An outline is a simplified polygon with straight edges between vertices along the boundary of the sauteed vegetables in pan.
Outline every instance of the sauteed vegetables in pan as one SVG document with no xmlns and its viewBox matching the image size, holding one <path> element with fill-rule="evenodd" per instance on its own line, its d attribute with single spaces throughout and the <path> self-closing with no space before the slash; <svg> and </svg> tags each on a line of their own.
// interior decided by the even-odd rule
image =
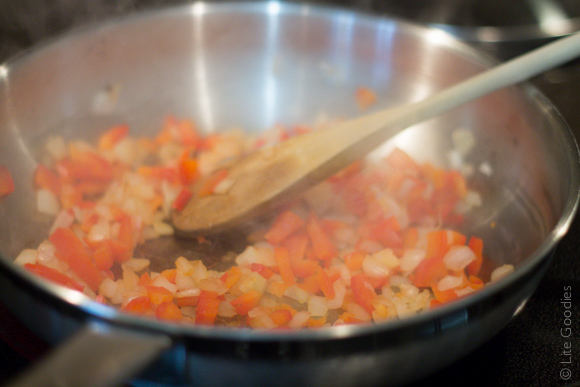
<svg viewBox="0 0 580 387">
<path fill-rule="evenodd" d="M 38 211 L 55 216 L 54 223 L 45 241 L 35 248 L 22 251 L 15 262 L 41 277 L 81 292 L 99 302 L 116 306 L 127 312 L 176 322 L 258 328 L 315 328 L 341 324 L 374 322 L 413 315 L 472 293 L 514 270 L 511 264 L 493 268 L 484 256 L 484 241 L 475 235 L 465 235 L 456 231 L 467 211 L 482 204 L 479 195 L 468 187 L 460 171 L 442 169 L 429 163 L 417 163 L 403 151 L 395 148 L 385 159 L 358 161 L 307 192 L 299 199 L 285 205 L 269 220 L 257 223 L 249 230 L 245 249 L 228 253 L 221 259 L 232 262 L 227 270 L 219 271 L 199 260 L 191 260 L 181 256 L 166 256 L 166 261 L 175 263 L 170 268 L 156 272 L 150 266 L 150 260 L 139 255 L 139 246 L 148 241 L 172 236 L 175 232 L 168 220 L 171 211 L 179 211 L 192 196 L 218 195 L 226 193 L 231 186 L 225 166 L 251 151 L 309 131 L 308 127 L 274 127 L 257 138 L 250 138 L 236 130 L 202 136 L 191 121 L 168 117 L 156 138 L 133 138 L 127 125 L 114 126 L 103 133 L 96 144 L 53 137 L 46 144 L 47 162 L 38 165 L 34 176 Z M 211 244 L 210 240 L 198 237 L 198 244 Z"/>
</svg>

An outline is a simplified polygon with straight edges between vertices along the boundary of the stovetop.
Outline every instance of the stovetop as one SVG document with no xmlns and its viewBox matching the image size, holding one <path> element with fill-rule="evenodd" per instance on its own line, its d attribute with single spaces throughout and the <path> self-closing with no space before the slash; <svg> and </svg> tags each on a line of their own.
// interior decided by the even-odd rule
<svg viewBox="0 0 580 387">
<path fill-rule="evenodd" d="M 461 360 L 431 376 L 414 383 L 410 387 L 433 385 L 458 385 L 512 387 L 527 386 L 563 386 L 580 381 L 580 272 L 580 217 L 576 217 L 569 232 L 554 252 L 553 260 L 546 275 L 524 309 L 497 335 L 478 349 Z M 38 8 L 39 0 L 0 1 L 0 61 L 49 34 L 53 34 L 88 19 L 95 20 L 110 14 L 120 14 L 130 9 L 162 3 L 176 3 L 180 0 L 106 0 L 81 2 L 68 0 L 42 0 L 57 6 L 51 10 Z M 48 347 L 17 321 L 5 308 L 0 305 L 0 385 L 33 363 Z M 580 104 L 577 100 L 580 93 L 580 61 L 575 61 L 536 78 L 532 82 L 544 92 L 564 117 L 572 129 L 576 138 L 580 140 Z M 373 10 L 371 0 L 336 0 L 323 3 L 336 3 L 342 6 Z M 564 314 L 567 306 L 562 300 L 566 291 L 572 291 L 571 315 Z M 30 31 L 26 27 L 37 23 L 40 18 L 42 22 L 40 30 Z"/>
</svg>

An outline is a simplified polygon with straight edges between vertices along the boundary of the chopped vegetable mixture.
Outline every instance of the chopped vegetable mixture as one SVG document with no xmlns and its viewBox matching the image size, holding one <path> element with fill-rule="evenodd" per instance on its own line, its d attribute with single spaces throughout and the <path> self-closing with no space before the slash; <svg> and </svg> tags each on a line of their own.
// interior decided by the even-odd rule
<svg viewBox="0 0 580 387">
<path fill-rule="evenodd" d="M 485 285 L 480 271 L 484 260 L 484 240 L 457 232 L 464 213 L 481 202 L 477 193 L 470 190 L 460 172 L 440 168 L 428 163 L 419 164 L 400 149 L 394 149 L 383 161 L 358 161 L 307 192 L 299 199 L 284 206 L 269 222 L 256 226 L 249 234 L 245 248 L 229 254 L 235 258 L 227 270 L 219 271 L 205 265 L 202 260 L 191 260 L 181 256 L 166 256 L 169 268 L 156 272 L 150 268 L 150 260 L 135 253 L 144 242 L 173 236 L 174 231 L 168 220 L 171 212 L 181 210 L 193 196 L 225 195 L 231 186 L 225 165 L 257 148 L 270 145 L 312 130 L 301 126 L 288 129 L 276 126 L 255 140 L 236 130 L 202 136 L 191 121 L 168 117 L 156 138 L 133 138 L 127 125 L 116 126 L 103 133 L 95 145 L 80 141 L 65 142 L 61 137 L 50 138 L 45 146 L 52 162 L 38 165 L 34 175 L 38 211 L 56 217 L 46 240 L 36 248 L 22 251 L 15 261 L 37 275 L 130 313 L 183 323 L 259 328 L 312 328 L 386 320 L 413 315 L 475 292 Z M 494 280 L 514 270 L 510 265 L 504 265 L 487 274 L 486 280 Z M 9 174 L 0 168 L 4 188 L 0 196 L 14 190 Z M 199 244 L 213 242 L 200 237 Z"/>
</svg>

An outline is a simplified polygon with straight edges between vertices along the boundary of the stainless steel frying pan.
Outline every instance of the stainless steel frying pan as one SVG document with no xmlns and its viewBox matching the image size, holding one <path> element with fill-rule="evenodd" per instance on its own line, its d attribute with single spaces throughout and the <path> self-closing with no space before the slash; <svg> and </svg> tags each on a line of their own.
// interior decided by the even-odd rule
<svg viewBox="0 0 580 387">
<path fill-rule="evenodd" d="M 19 251 L 45 240 L 50 222 L 35 211 L 32 175 L 46 139 L 55 132 L 68 138 L 96 139 L 101 130 L 121 121 L 130 124 L 134 133 L 153 134 L 167 113 L 193 118 L 207 133 L 236 125 L 257 132 L 275 124 L 311 123 L 321 116 L 348 117 L 358 113 L 353 95 L 358 85 L 375 89 L 382 107 L 417 100 L 490 67 L 489 60 L 444 33 L 390 19 L 378 18 L 335 9 L 270 2 L 266 3 L 200 3 L 141 14 L 78 31 L 41 46 L 0 66 L 0 164 L 7 166 L 16 179 L 16 192 L 0 201 L 0 299 L 26 325 L 51 344 L 62 346 L 47 369 L 53 380 L 71 385 L 100 385 L 115 382 L 154 361 L 136 380 L 181 385 L 271 385 L 308 386 L 397 385 L 414 380 L 459 359 L 497 333 L 532 294 L 549 264 L 551 251 L 567 230 L 578 205 L 579 163 L 577 146 L 565 123 L 546 99 L 530 85 L 502 90 L 436 119 L 414 126 L 376 151 L 378 156 L 396 145 L 418 159 L 448 166 L 454 130 L 469 130 L 478 145 L 460 161 L 474 169 L 468 180 L 481 191 L 484 205 L 469 215 L 464 230 L 487 239 L 486 255 L 499 264 L 512 263 L 516 273 L 461 301 L 408 319 L 375 325 L 335 327 L 316 331 L 267 332 L 174 325 L 130 316 L 93 302 L 76 293 L 42 281 L 11 263 Z"/>
</svg>

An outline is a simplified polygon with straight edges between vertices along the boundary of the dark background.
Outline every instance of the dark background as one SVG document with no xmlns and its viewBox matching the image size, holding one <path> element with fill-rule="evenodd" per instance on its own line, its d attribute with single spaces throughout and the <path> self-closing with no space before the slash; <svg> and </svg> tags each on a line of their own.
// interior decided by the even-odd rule
<svg viewBox="0 0 580 387">
<path fill-rule="evenodd" d="M 580 380 L 580 218 L 577 217 L 567 235 L 555 251 L 552 263 L 544 279 L 521 313 L 515 317 L 500 333 L 473 353 L 451 366 L 425 379 L 413 384 L 412 387 L 429 385 L 510 386 L 563 386 Z M 181 0 L 0 0 L 0 62 L 47 37 L 57 35 L 69 28 L 146 8 L 185 2 Z M 414 5 L 403 9 L 394 2 L 363 0 L 316 1 L 316 2 L 383 14 L 395 12 L 404 17 L 428 23 L 430 17 L 445 17 L 456 24 L 499 23 L 514 23 L 524 19 L 501 12 L 491 12 L 468 8 L 474 1 L 463 0 L 463 9 L 452 12 L 435 12 L 445 1 L 399 0 L 399 4 Z M 48 347 L 23 327 L 0 304 L 0 385 L 22 371 L 47 351 Z M 532 81 L 549 97 L 568 122 L 576 137 L 580 140 L 580 62 L 575 61 L 536 78 Z M 572 300 L 572 337 L 565 338 L 560 334 L 564 324 L 564 307 L 560 301 L 567 286 L 571 286 Z M 560 371 L 565 367 L 569 368 L 572 376 L 568 381 L 560 379 Z M 571 356 L 562 355 L 565 341 L 572 342 Z M 488 5 L 513 2 L 488 0 Z M 580 2 L 563 1 L 568 8 Z M 511 54 L 492 52 L 504 59 Z M 571 360 L 573 364 L 565 366 L 559 362 Z"/>
</svg>

